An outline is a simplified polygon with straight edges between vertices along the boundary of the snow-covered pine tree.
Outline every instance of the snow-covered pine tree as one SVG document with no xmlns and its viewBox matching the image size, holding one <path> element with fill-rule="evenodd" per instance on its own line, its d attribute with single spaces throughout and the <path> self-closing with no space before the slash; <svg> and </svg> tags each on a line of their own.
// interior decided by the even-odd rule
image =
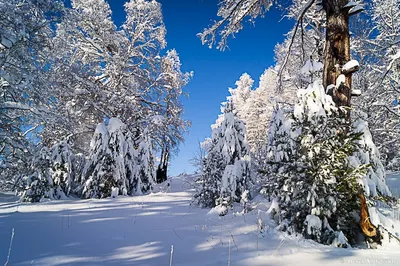
<svg viewBox="0 0 400 266">
<path fill-rule="evenodd" d="M 279 208 L 275 216 L 282 230 L 300 233 L 321 243 L 345 246 L 356 243 L 359 232 L 359 196 L 361 189 L 360 183 L 365 183 L 367 173 L 371 162 L 367 160 L 356 161 L 353 156 L 366 148 L 358 145 L 369 136 L 362 136 L 365 131 L 353 130 L 351 126 L 340 113 L 330 96 L 326 95 L 320 80 L 313 82 L 306 90 L 301 89 L 298 93 L 298 102 L 286 119 L 281 109 L 276 109 L 270 126 L 268 162 L 270 165 L 268 173 L 268 183 L 267 191 L 277 199 Z M 373 189 L 388 191 L 384 181 L 374 179 L 367 184 Z M 343 108 L 340 112 L 347 112 Z"/>
<path fill-rule="evenodd" d="M 40 202 L 43 198 L 48 196 L 48 193 L 53 186 L 49 171 L 50 169 L 50 159 L 51 155 L 49 150 L 45 147 L 42 147 L 34 159 L 31 164 L 32 174 L 26 176 L 24 182 L 26 185 L 25 190 L 21 198 L 22 201 L 31 202 Z"/>
<path fill-rule="evenodd" d="M 71 149 L 68 141 L 61 141 L 55 145 L 50 149 L 51 155 L 50 163 L 51 171 L 51 176 L 54 186 L 53 190 L 54 198 L 61 198 L 62 196 L 61 192 L 67 196 L 73 191 L 75 184 L 75 178 L 76 174 L 75 167 L 75 156 Z"/>
<path fill-rule="evenodd" d="M 101 123 L 97 125 L 97 126 L 94 134 L 91 141 L 90 146 L 90 152 L 84 168 L 82 174 L 83 189 L 82 194 L 82 198 L 100 197 L 104 197 L 104 195 L 109 195 L 112 193 L 109 191 L 104 191 L 102 187 L 102 182 L 106 179 L 111 179 L 112 177 L 111 166 L 112 162 L 110 157 L 107 153 L 107 147 L 109 140 L 109 134 L 105 123 Z"/>
<path fill-rule="evenodd" d="M 82 178 L 84 183 L 82 196 L 85 198 L 102 198 L 111 196 L 112 188 L 118 188 L 119 195 L 127 195 L 132 190 L 130 184 L 134 184 L 134 170 L 128 171 L 126 165 L 135 165 L 134 147 L 132 138 L 130 132 L 124 124 L 117 118 L 111 118 L 106 127 L 105 123 L 100 123 L 97 127 L 90 146 L 91 148 L 90 154 L 84 169 Z"/>
<path fill-rule="evenodd" d="M 218 145 L 218 140 L 216 136 L 211 142 L 211 147 L 208 153 L 204 159 L 202 165 L 202 174 L 198 181 L 200 185 L 194 197 L 198 204 L 202 207 L 214 207 L 216 204 L 216 200 L 220 195 L 220 185 L 222 178 L 223 172 L 226 166 L 221 153 L 212 151 L 212 148 Z"/>
<path fill-rule="evenodd" d="M 117 118 L 110 118 L 107 125 L 101 122 L 97 127 L 91 142 L 91 148 L 89 157 L 83 170 L 82 179 L 82 197 L 87 198 L 102 198 L 111 196 L 112 190 L 117 189 L 119 195 L 133 195 L 145 193 L 151 189 L 155 179 L 154 157 L 152 143 L 147 130 L 145 130 L 135 142 L 133 135 L 124 123 Z"/>
<path fill-rule="evenodd" d="M 147 192 L 151 190 L 156 181 L 155 163 L 154 158 L 152 142 L 149 133 L 149 131 L 145 129 L 141 135 L 139 139 L 137 153 L 136 171 L 136 176 L 134 180 L 135 184 L 133 184 L 133 193 L 141 194 Z"/>
<path fill-rule="evenodd" d="M 212 136 L 211 146 L 205 159 L 202 177 L 200 179 L 202 184 L 200 189 L 195 196 L 202 207 L 213 207 L 217 204 L 229 205 L 233 202 L 239 202 L 243 193 L 247 193 L 252 190 L 254 182 L 250 170 L 250 152 L 246 137 L 246 131 L 243 121 L 239 119 L 230 98 L 225 104 L 224 109 L 224 118 L 221 124 L 217 127 L 213 129 Z"/>
</svg>

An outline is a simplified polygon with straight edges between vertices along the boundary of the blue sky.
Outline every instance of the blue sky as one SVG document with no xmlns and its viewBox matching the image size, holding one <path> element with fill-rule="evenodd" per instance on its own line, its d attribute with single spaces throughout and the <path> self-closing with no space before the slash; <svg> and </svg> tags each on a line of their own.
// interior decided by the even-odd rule
<svg viewBox="0 0 400 266">
<path fill-rule="evenodd" d="M 203 46 L 196 34 L 206 27 L 210 25 L 213 19 L 217 19 L 218 0 L 158 0 L 162 5 L 164 20 L 167 30 L 168 49 L 176 49 L 180 56 L 183 71 L 194 71 L 194 77 L 184 90 L 189 93 L 189 98 L 183 100 L 185 108 L 184 118 L 193 122 L 189 132 L 185 137 L 185 142 L 181 145 L 179 154 L 172 159 L 171 166 L 169 170 L 169 175 L 176 175 L 182 172 L 193 173 L 194 169 L 189 162 L 198 148 L 198 142 L 211 135 L 210 125 L 214 123 L 220 111 L 220 105 L 228 95 L 228 87 L 235 87 L 235 82 L 244 71 L 252 76 L 257 85 L 259 77 L 265 69 L 274 64 L 274 47 L 276 43 L 283 41 L 285 33 L 292 27 L 294 22 L 285 20 L 280 22 L 282 15 L 282 11 L 274 8 L 266 14 L 265 18 L 259 18 L 254 26 L 246 23 L 243 30 L 235 38 L 228 41 L 229 49 L 223 52 Z M 120 25 L 126 17 L 123 8 L 124 0 L 109 0 L 113 14 L 113 18 L 116 24 Z"/>
</svg>

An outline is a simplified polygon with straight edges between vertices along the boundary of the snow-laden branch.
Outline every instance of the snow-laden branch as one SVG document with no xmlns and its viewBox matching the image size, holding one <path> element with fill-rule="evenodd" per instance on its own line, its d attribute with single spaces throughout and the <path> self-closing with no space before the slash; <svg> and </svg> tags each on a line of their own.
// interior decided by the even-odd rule
<svg viewBox="0 0 400 266">
<path fill-rule="evenodd" d="M 299 26 L 300 26 L 304 16 L 306 13 L 308 11 L 315 1 L 316 0 L 308 0 L 308 2 L 304 5 L 297 18 L 297 20 L 295 28 L 289 45 L 288 52 L 280 69 L 278 74 L 279 78 L 278 83 L 278 91 L 282 91 L 282 89 L 283 81 L 282 83 L 283 72 L 285 68 L 289 58 L 290 54 Z"/>
<path fill-rule="evenodd" d="M 201 38 L 202 44 L 207 44 L 211 49 L 216 42 L 216 36 L 220 34 L 221 38 L 216 48 L 223 50 L 227 47 L 227 38 L 232 35 L 240 31 L 243 27 L 242 22 L 246 17 L 250 17 L 250 22 L 254 22 L 257 17 L 262 16 L 269 10 L 273 2 L 270 0 L 222 0 L 220 3 L 220 7 L 217 15 L 223 18 L 218 21 L 214 21 L 214 24 L 208 28 L 206 28 L 201 32 L 196 35 Z"/>
</svg>

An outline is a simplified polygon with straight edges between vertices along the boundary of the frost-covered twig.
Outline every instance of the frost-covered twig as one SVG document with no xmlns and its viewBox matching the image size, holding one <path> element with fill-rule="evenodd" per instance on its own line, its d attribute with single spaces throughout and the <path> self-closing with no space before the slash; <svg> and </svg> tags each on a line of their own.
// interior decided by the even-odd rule
<svg viewBox="0 0 400 266">
<path fill-rule="evenodd" d="M 230 266 L 230 261 L 231 251 L 230 246 L 231 248 L 231 242 L 229 238 L 228 256 L 228 266 Z"/>
<path fill-rule="evenodd" d="M 305 14 L 309 9 L 311 7 L 315 0 L 309 0 L 304 6 L 299 15 L 297 19 L 296 25 L 288 48 L 288 52 L 280 69 L 278 74 L 279 78 L 278 87 L 278 91 L 282 91 L 282 81 L 283 71 L 285 68 L 289 58 L 291 49 L 293 44 L 299 27 L 302 22 L 303 17 Z"/>
<path fill-rule="evenodd" d="M 9 249 L 8 253 L 7 260 L 4 265 L 4 266 L 8 266 L 9 261 L 12 248 L 12 246 L 14 235 L 14 229 L 13 227 L 12 231 L 10 243 Z"/>
<path fill-rule="evenodd" d="M 172 262 L 173 252 L 173 245 L 171 245 L 170 259 L 170 266 L 172 266 Z"/>
</svg>

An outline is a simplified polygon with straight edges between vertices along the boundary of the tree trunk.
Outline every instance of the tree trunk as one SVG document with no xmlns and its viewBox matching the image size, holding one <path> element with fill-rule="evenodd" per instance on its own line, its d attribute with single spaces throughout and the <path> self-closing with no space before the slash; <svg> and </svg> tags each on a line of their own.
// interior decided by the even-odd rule
<svg viewBox="0 0 400 266">
<path fill-rule="evenodd" d="M 161 154 L 161 158 L 156 173 L 156 181 L 157 183 L 161 183 L 167 180 L 167 174 L 169 158 L 169 150 L 166 148 L 164 148 Z"/>
<path fill-rule="evenodd" d="M 329 85 L 336 85 L 336 81 L 340 74 L 342 66 L 350 60 L 350 37 L 348 20 L 349 22 L 348 8 L 342 8 L 350 1 L 346 0 L 323 0 L 323 6 L 326 12 L 326 33 L 325 56 L 325 61 L 323 79 L 323 86 L 327 89 Z M 333 89 L 328 92 L 332 97 L 337 106 L 350 106 L 351 88 L 351 73 L 346 74 L 345 83 L 340 86 Z"/>
<path fill-rule="evenodd" d="M 350 61 L 350 49 L 349 18 L 349 7 L 344 7 L 350 0 L 323 0 L 322 4 L 326 12 L 326 33 L 325 56 L 325 60 L 323 78 L 323 84 L 326 89 L 331 88 L 328 92 L 332 97 L 337 107 L 344 106 L 351 107 L 351 72 L 345 74 L 345 82 L 341 84 L 337 84 L 337 79 L 342 73 L 342 69 L 343 65 Z M 377 238 L 377 229 L 371 222 L 369 216 L 368 209 L 363 191 L 361 189 L 360 196 L 360 227 L 365 236 L 372 238 Z M 350 120 L 350 111 L 347 114 L 347 119 Z"/>
</svg>

